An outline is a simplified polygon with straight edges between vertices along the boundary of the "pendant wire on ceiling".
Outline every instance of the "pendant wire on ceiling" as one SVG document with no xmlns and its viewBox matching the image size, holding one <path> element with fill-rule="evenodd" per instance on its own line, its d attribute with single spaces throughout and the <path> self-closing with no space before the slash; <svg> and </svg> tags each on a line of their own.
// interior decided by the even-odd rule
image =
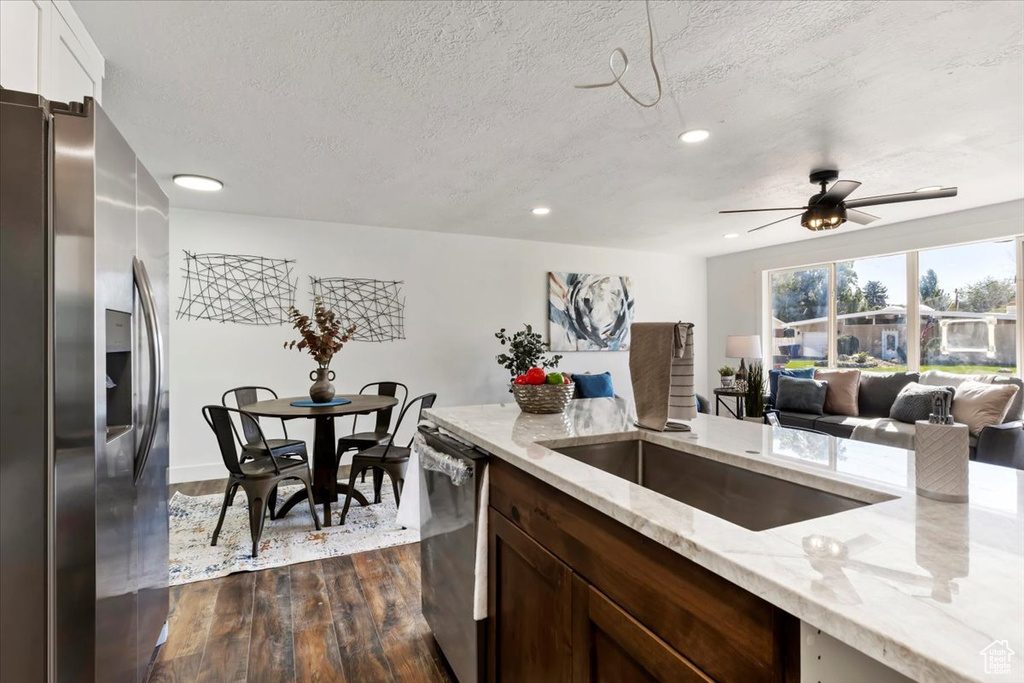
<svg viewBox="0 0 1024 683">
<path fill-rule="evenodd" d="M 655 106 L 660 100 L 662 96 L 662 86 L 660 76 L 655 62 L 654 51 L 653 25 L 651 17 L 649 0 L 645 0 L 649 38 L 649 54 L 650 62 L 657 86 L 657 97 L 652 101 L 648 103 L 642 101 L 632 94 L 622 82 L 622 78 L 626 73 L 629 67 L 628 58 L 623 48 L 617 47 L 613 50 L 609 58 L 609 66 L 614 79 L 607 83 L 584 85 L 574 85 L 578 89 L 593 89 L 609 87 L 617 84 L 627 96 L 640 106 L 647 108 Z M 616 73 L 614 58 L 616 54 L 620 54 L 623 64 L 622 72 Z"/>
</svg>

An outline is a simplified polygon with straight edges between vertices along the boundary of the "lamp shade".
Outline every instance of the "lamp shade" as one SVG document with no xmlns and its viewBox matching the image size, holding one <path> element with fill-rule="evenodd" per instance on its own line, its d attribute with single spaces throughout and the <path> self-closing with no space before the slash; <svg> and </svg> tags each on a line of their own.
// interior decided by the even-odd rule
<svg viewBox="0 0 1024 683">
<path fill-rule="evenodd" d="M 727 335 L 726 353 L 726 357 L 731 358 L 762 358 L 761 339 L 759 335 Z"/>
</svg>

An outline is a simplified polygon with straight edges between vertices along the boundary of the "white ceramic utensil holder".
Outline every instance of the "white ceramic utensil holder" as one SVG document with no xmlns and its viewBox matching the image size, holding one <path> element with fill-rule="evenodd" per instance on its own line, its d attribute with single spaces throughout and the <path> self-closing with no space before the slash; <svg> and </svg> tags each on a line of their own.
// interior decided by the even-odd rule
<svg viewBox="0 0 1024 683">
<path fill-rule="evenodd" d="M 967 503 L 968 497 L 969 431 L 966 424 L 935 424 L 923 420 L 916 422 L 915 439 L 916 491 L 918 495 L 945 502 L 958 503 Z"/>
</svg>

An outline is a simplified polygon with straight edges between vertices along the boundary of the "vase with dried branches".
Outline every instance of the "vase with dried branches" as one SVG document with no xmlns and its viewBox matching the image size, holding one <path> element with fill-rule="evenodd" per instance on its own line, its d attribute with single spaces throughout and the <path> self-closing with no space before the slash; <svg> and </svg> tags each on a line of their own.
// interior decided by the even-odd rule
<svg viewBox="0 0 1024 683">
<path fill-rule="evenodd" d="M 284 348 L 297 350 L 308 353 L 316 360 L 318 368 L 310 373 L 310 378 L 314 382 L 309 391 L 310 398 L 316 403 L 328 403 L 334 398 L 335 389 L 332 383 L 336 373 L 329 369 L 332 358 L 350 339 L 356 329 L 354 325 L 342 330 L 342 322 L 334 311 L 325 306 L 321 298 L 317 297 L 314 301 L 314 310 L 312 318 L 293 307 L 289 307 L 289 319 L 293 328 L 299 331 L 301 339 L 285 342 Z"/>
</svg>

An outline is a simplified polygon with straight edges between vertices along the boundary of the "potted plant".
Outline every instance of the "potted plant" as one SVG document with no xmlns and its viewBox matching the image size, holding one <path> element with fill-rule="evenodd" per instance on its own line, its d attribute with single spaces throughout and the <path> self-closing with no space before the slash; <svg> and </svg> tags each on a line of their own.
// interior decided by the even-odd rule
<svg viewBox="0 0 1024 683">
<path fill-rule="evenodd" d="M 510 390 L 522 411 L 530 413 L 559 413 L 565 410 L 573 396 L 575 387 L 569 376 L 556 371 L 546 372 L 547 368 L 556 368 L 561 359 L 561 355 L 545 356 L 548 350 L 541 335 L 533 331 L 532 326 L 524 324 L 525 328 L 510 336 L 503 327 L 495 336 L 508 351 L 497 356 L 498 364 L 509 370 L 512 380 Z"/>
<path fill-rule="evenodd" d="M 744 400 L 745 420 L 763 423 L 764 407 L 764 379 L 763 366 L 759 363 L 753 363 L 748 370 Z"/>
<path fill-rule="evenodd" d="M 735 370 L 732 366 L 724 365 L 718 369 L 722 387 L 728 388 L 734 386 L 735 374 Z"/>
<path fill-rule="evenodd" d="M 544 355 L 548 352 L 548 347 L 543 341 L 542 335 L 533 331 L 532 326 L 524 323 L 524 329 L 508 336 L 504 327 L 494 335 L 503 346 L 507 346 L 509 350 L 496 356 L 497 363 L 510 371 L 510 382 L 514 381 L 516 377 L 526 374 L 531 368 L 538 367 L 545 370 L 549 368 L 557 368 L 562 356 L 557 354 L 549 358 Z"/>
<path fill-rule="evenodd" d="M 334 398 L 335 392 L 332 382 L 335 375 L 329 368 L 332 358 L 350 339 L 356 329 L 355 324 L 342 331 L 342 324 L 335 312 L 324 305 L 320 296 L 314 299 L 314 311 L 312 319 L 294 307 L 289 307 L 288 315 L 294 329 L 299 331 L 302 339 L 284 343 L 284 348 L 308 352 L 317 361 L 317 369 L 310 372 L 310 379 L 315 381 L 309 391 L 310 398 L 317 403 L 328 403 Z"/>
</svg>

